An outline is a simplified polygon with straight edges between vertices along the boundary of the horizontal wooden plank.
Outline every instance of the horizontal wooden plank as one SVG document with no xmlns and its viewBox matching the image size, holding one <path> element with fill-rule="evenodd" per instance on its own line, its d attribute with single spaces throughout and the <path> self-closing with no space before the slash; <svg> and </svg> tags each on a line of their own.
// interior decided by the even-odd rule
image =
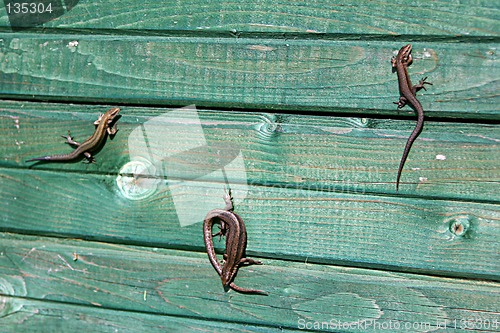
<svg viewBox="0 0 500 333">
<path fill-rule="evenodd" d="M 12 33 L 4 36 L 0 47 L 0 97 L 22 99 L 46 99 L 64 101 L 85 101 L 113 103 L 177 105 L 182 106 L 193 104 L 209 107 L 254 108 L 308 111 L 315 112 L 346 112 L 363 116 L 371 114 L 406 115 L 414 119 L 411 109 L 398 113 L 393 103 L 399 96 L 397 80 L 389 61 L 404 42 L 386 42 L 368 43 L 364 41 L 296 40 L 161 37 L 135 37 L 125 36 Z M 459 43 L 427 42 L 414 44 L 414 62 L 410 70 L 414 82 L 426 75 L 433 84 L 427 92 L 419 93 L 419 98 L 428 116 L 441 117 L 498 119 L 499 89 L 498 76 L 500 72 L 494 50 L 500 47 L 497 43 Z"/>
<path fill-rule="evenodd" d="M 70 10 L 64 10 L 63 16 L 52 15 L 52 20 L 44 24 L 45 28 L 69 29 L 134 30 L 161 32 L 231 32 L 235 35 L 255 32 L 274 33 L 334 34 L 357 35 L 420 35 L 456 38 L 456 36 L 498 36 L 500 31 L 498 21 L 499 9 L 492 1 L 470 1 L 463 3 L 447 0 L 436 2 L 426 0 L 414 1 L 403 0 L 386 2 L 363 0 L 349 2 L 336 0 L 319 0 L 304 2 L 293 2 L 281 0 L 265 0 L 257 2 L 203 1 L 196 0 L 182 1 L 155 1 L 149 0 L 138 2 L 130 0 L 117 0 L 107 1 L 80 1 Z M 1 11 L 0 26 L 10 27 L 6 11 Z"/>
<path fill-rule="evenodd" d="M 260 186 L 244 186 L 232 183 L 232 187 L 237 211 L 245 221 L 249 237 L 248 252 L 265 257 L 373 268 L 415 272 L 437 275 L 500 280 L 499 204 L 483 204 L 467 202 L 379 196 Z M 203 251 L 204 247 L 201 224 L 208 210 L 223 207 L 223 183 L 187 181 L 179 184 L 159 182 L 140 200 L 133 200 L 120 192 L 116 175 L 69 173 L 56 173 L 47 171 L 3 169 L 0 175 L 0 230 L 19 233 L 90 239 L 120 244 L 134 244 Z M 135 187 L 126 192 L 134 194 L 143 189 L 139 185 L 146 183 L 147 179 L 136 178 L 131 184 Z M 222 242 L 217 244 L 217 249 L 224 249 Z M 469 254 L 474 254 L 473 261 Z"/>
<path fill-rule="evenodd" d="M 238 282 L 244 286 L 258 285 L 269 291 L 270 296 L 244 295 L 233 292 L 224 293 L 216 275 L 204 253 L 165 250 L 160 248 L 147 248 L 14 235 L 1 233 L 0 268 L 2 275 L 0 286 L 3 295 L 14 296 L 5 298 L 1 321 L 11 325 L 16 321 L 25 327 L 42 322 L 51 313 L 58 319 L 69 317 L 70 322 L 62 325 L 71 325 L 73 320 L 81 320 L 84 327 L 97 318 L 95 325 L 109 325 L 109 316 L 116 313 L 119 320 L 126 314 L 130 316 L 122 325 L 133 319 L 150 322 L 145 327 L 169 326 L 173 323 L 167 315 L 185 319 L 187 329 L 200 320 L 212 320 L 242 329 L 242 322 L 252 331 L 267 331 L 268 327 L 288 329 L 318 328 L 323 322 L 327 329 L 342 332 L 364 332 L 371 329 L 370 325 L 397 325 L 409 331 L 431 331 L 446 327 L 448 332 L 455 332 L 467 325 L 472 331 L 495 332 L 498 326 L 498 312 L 499 284 L 489 282 L 473 281 L 311 264 L 288 261 L 265 260 L 264 265 L 240 270 Z M 27 300 L 44 300 L 35 307 L 19 308 Z M 75 316 L 77 305 L 86 305 L 82 315 Z M 160 315 L 149 320 L 148 314 Z M 61 311 L 69 302 L 68 311 Z M 50 308 L 34 314 L 37 309 Z"/>
<path fill-rule="evenodd" d="M 145 142 L 144 133 L 149 140 L 155 140 L 160 156 L 146 154 L 142 157 L 157 167 L 156 175 L 182 179 L 189 178 L 194 164 L 199 168 L 204 167 L 213 156 L 213 152 L 200 150 L 193 155 L 186 155 L 176 168 L 167 170 L 162 164 L 168 154 L 182 153 L 186 144 L 189 148 L 207 144 L 224 146 L 219 154 L 230 154 L 241 151 L 245 165 L 243 173 L 231 176 L 233 182 L 267 186 L 329 191 L 381 194 L 395 194 L 395 180 L 404 145 L 416 122 L 363 118 L 321 117 L 289 114 L 226 112 L 210 110 L 185 111 L 168 121 L 173 109 L 123 107 L 121 112 L 122 116 L 118 123 L 119 132 L 96 157 L 98 163 L 90 165 L 80 163 L 35 165 L 34 169 L 67 172 L 117 174 L 124 164 L 138 157 L 130 155 L 137 150 L 145 151 L 139 141 Z M 499 125 L 427 121 L 423 132 L 414 145 L 402 174 L 399 196 L 408 195 L 426 198 L 456 199 L 495 203 L 500 202 L 498 190 L 500 156 L 498 145 L 500 138 Z M 91 135 L 94 129 L 92 122 L 110 106 L 97 106 L 12 102 L 2 101 L 0 107 L 0 166 L 10 168 L 27 167 L 33 164 L 23 162 L 30 158 L 71 151 L 60 136 L 70 131 L 77 140 L 83 140 Z M 232 160 L 237 154 L 227 159 Z"/>
</svg>

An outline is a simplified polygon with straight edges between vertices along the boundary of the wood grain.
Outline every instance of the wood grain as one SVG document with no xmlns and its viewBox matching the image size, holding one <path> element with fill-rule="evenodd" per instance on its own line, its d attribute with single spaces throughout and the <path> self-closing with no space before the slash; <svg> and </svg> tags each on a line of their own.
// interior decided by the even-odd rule
<svg viewBox="0 0 500 333">
<path fill-rule="evenodd" d="M 0 280 L 0 331 L 11 332 L 139 332 L 188 331 L 294 332 L 298 330 L 349 332 L 382 331 L 496 332 L 499 328 L 500 253 L 499 234 L 499 71 L 498 56 L 500 29 L 499 7 L 493 1 L 358 1 L 316 0 L 305 2 L 262 0 L 258 2 L 83 0 L 63 15 L 38 27 L 12 31 L 4 7 L 0 7 Z M 244 267 L 237 276 L 238 285 L 265 289 L 270 297 L 225 293 L 204 252 L 200 222 L 208 210 L 222 206 L 223 186 L 227 179 L 234 193 L 236 210 L 247 224 L 249 256 L 264 261 L 264 266 Z M 398 111 L 393 103 L 399 96 L 397 80 L 389 61 L 401 46 L 412 43 L 414 61 L 408 70 L 414 82 L 425 76 L 434 84 L 418 94 L 426 115 L 426 124 L 405 165 L 399 194 L 395 192 L 396 172 L 406 139 L 416 124 L 414 112 L 408 107 Z M 81 142 L 93 133 L 93 121 L 111 106 L 122 108 L 118 135 L 96 155 L 97 163 L 27 164 L 26 158 L 71 151 L 60 136 L 69 131 Z M 198 107 L 196 114 L 185 108 L 172 120 L 175 108 L 192 104 Z M 224 241 L 216 242 L 218 253 L 223 253 Z"/>
<path fill-rule="evenodd" d="M 81 331 L 92 333 L 139 332 L 149 333 L 154 332 L 160 333 L 169 332 L 228 332 L 263 332 L 263 327 L 235 322 L 210 321 L 203 318 L 195 319 L 178 316 L 172 316 L 150 312 L 146 313 L 103 308 L 96 305 L 90 307 L 86 305 L 77 305 L 65 302 L 50 302 L 16 297 L 0 296 L 0 300 L 8 309 L 0 309 L 0 321 L 2 325 L 2 332 L 6 333 L 29 332 L 42 332 L 54 330 L 61 332 L 72 332 Z M 268 326 L 264 328 L 266 332 L 293 332 L 293 330 Z M 144 302 L 147 303 L 148 295 L 146 291 Z"/>
<path fill-rule="evenodd" d="M 249 253 L 271 258 L 286 258 L 299 261 L 338 263 L 342 265 L 417 272 L 428 274 L 500 280 L 498 226 L 500 215 L 497 204 L 382 196 L 273 187 L 249 186 L 243 190 L 233 182 L 232 187 L 235 193 L 237 211 L 245 221 L 249 237 L 248 246 Z M 44 171 L 25 172 L 3 168 L 1 179 L 0 230 L 18 233 L 80 238 L 120 244 L 138 244 L 179 249 L 204 250 L 200 223 L 210 209 L 222 207 L 223 183 L 187 182 L 178 186 L 162 184 L 148 197 L 142 200 L 130 200 L 119 192 L 114 175 L 59 173 Z M 189 213 L 189 225 L 183 226 L 181 221 Z M 222 242 L 215 245 L 220 249 L 224 247 Z M 475 254 L 472 262 L 469 253 Z"/>
<path fill-rule="evenodd" d="M 125 36 L 108 36 L 80 35 L 72 37 L 60 34 L 37 36 L 25 33 L 5 35 L 0 53 L 0 84 L 3 88 L 0 96 L 11 98 L 40 98 L 58 101 L 87 101 L 113 103 L 176 105 L 183 106 L 191 104 L 208 107 L 251 108 L 273 109 L 320 113 L 331 112 L 367 115 L 371 114 L 398 115 L 393 103 L 399 96 L 396 75 L 392 73 L 390 60 L 402 43 L 378 42 L 374 45 L 361 41 L 229 39 L 169 37 L 132 38 Z M 498 64 L 495 59 L 496 44 L 436 43 L 414 43 L 414 62 L 410 70 L 414 82 L 426 75 L 434 85 L 418 96 L 428 116 L 457 118 L 496 119 L 499 101 Z M 408 107 L 401 115 L 415 117 Z M 76 40 L 79 46 L 68 46 Z"/>
<path fill-rule="evenodd" d="M 130 32 L 141 31 L 151 31 L 157 33 L 215 33 L 220 32 L 237 36 L 254 33 L 267 33 L 276 34 L 278 38 L 284 34 L 307 34 L 322 38 L 331 34 L 339 38 L 347 36 L 371 38 L 378 36 L 389 38 L 397 35 L 424 36 L 428 39 L 435 37 L 440 38 L 499 36 L 498 7 L 490 1 L 474 1 L 463 3 L 447 0 L 437 2 L 429 1 L 413 1 L 401 0 L 386 2 L 363 0 L 354 1 L 322 0 L 303 2 L 293 2 L 281 0 L 265 0 L 253 3 L 239 3 L 228 1 L 219 1 L 201 2 L 196 0 L 178 1 L 169 0 L 160 2 L 149 0 L 138 2 L 130 0 L 94 1 L 79 1 L 75 7 L 60 17 L 45 24 L 44 28 L 120 31 Z M 5 13 L 1 13 L 0 26 L 9 27 L 9 22 Z"/>
<path fill-rule="evenodd" d="M 7 297 L 15 293 L 17 299 L 7 298 L 2 318 L 8 325 L 17 322 L 28 327 L 34 321 L 43 320 L 44 314 L 33 316 L 33 306 L 20 313 L 19 305 L 43 299 L 42 308 L 55 304 L 71 304 L 68 316 L 80 305 L 85 305 L 90 315 L 105 316 L 120 307 L 119 317 L 128 311 L 134 316 L 153 314 L 169 315 L 164 320 L 159 315 L 150 325 L 164 321 L 168 326 L 170 318 L 217 321 L 228 325 L 242 323 L 263 328 L 279 325 L 287 330 L 317 323 L 376 322 L 397 325 L 418 324 L 429 325 L 413 331 L 432 331 L 440 322 L 449 324 L 471 319 L 476 324 L 497 319 L 495 300 L 499 298 L 498 283 L 458 280 L 407 274 L 273 260 L 265 260 L 264 265 L 240 270 L 238 279 L 241 284 L 259 285 L 271 292 L 269 296 L 224 293 L 216 275 L 204 253 L 199 253 L 66 240 L 11 235 L 2 233 L 2 254 L 0 258 L 0 268 L 4 275 L 0 288 Z M 335 329 L 340 332 L 353 331 L 346 329 Z M 21 314 L 25 317 L 23 321 L 18 320 Z M 79 254 L 76 262 L 73 253 Z"/>
<path fill-rule="evenodd" d="M 247 182 L 254 185 L 341 192 L 394 194 L 397 169 L 406 140 L 415 125 L 415 121 L 394 121 L 381 119 L 325 117 L 257 112 L 219 112 L 215 110 L 197 110 L 196 121 L 188 114 L 176 118 L 177 125 L 161 124 L 149 131 L 152 138 L 158 138 L 158 144 L 165 153 L 174 153 L 182 151 L 181 147 L 167 141 L 173 137 L 166 134 L 172 132 L 192 145 L 196 145 L 199 138 L 191 125 L 193 121 L 198 122 L 208 145 L 225 145 L 225 150 L 238 150 L 242 152 L 245 165 L 243 176 L 232 180 L 238 183 Z M 499 132 L 498 125 L 465 123 L 432 122 L 428 120 L 422 134 L 413 147 L 403 173 L 399 195 L 409 195 L 427 198 L 455 199 L 494 203 L 500 201 L 497 189 L 500 155 L 498 151 Z M 23 161 L 34 157 L 72 151 L 60 136 L 70 130 L 76 139 L 84 140 L 94 132 L 93 121 L 111 106 L 72 106 L 53 104 L 2 102 L 0 106 L 0 166 L 12 168 L 33 166 Z M 130 154 L 138 129 L 142 133 L 142 125 L 168 115 L 173 109 L 124 107 L 121 112 L 122 116 L 118 123 L 119 133 L 96 155 L 97 163 L 89 165 L 82 163 L 36 165 L 31 169 L 67 172 L 117 174 L 122 166 L 131 159 Z M 158 170 L 158 175 L 187 179 L 192 163 L 185 160 L 176 171 Z M 202 165 L 214 157 L 208 150 L 187 158 Z M 163 157 L 143 156 L 154 163 Z"/>
</svg>

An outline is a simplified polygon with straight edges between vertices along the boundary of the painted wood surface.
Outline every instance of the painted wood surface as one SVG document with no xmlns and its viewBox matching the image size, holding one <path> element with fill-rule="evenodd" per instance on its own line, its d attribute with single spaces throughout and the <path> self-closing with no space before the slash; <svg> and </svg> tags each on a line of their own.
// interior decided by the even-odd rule
<svg viewBox="0 0 500 333">
<path fill-rule="evenodd" d="M 393 101 L 398 101 L 397 77 L 392 72 L 390 60 L 402 45 L 401 41 L 351 41 L 189 37 L 165 37 L 133 38 L 129 36 L 45 34 L 20 33 L 11 33 L 4 38 L 1 57 L 3 90 L 0 96 L 23 99 L 30 98 L 58 101 L 84 101 L 89 102 L 184 106 L 190 104 L 206 107 L 216 107 L 297 111 L 314 113 L 329 112 L 365 115 L 397 115 Z M 498 44 L 482 43 L 453 43 L 439 42 L 414 43 L 414 64 L 409 68 L 414 80 L 427 76 L 434 85 L 418 96 L 429 117 L 440 117 L 486 119 L 498 119 L 497 107 L 499 103 L 497 74 L 499 69 L 495 51 Z M 410 109 L 398 113 L 414 117 Z"/>
<path fill-rule="evenodd" d="M 11 332 L 151 332 L 232 331 L 273 332 L 305 330 L 342 332 L 391 331 L 425 332 L 500 331 L 499 164 L 499 7 L 492 1 L 413 1 L 373 2 L 318 1 L 298 2 L 265 0 L 253 3 L 218 1 L 80 1 L 61 16 L 34 28 L 11 30 L 5 8 L 0 8 L 0 221 L 0 331 Z M 205 253 L 200 224 L 207 210 L 222 207 L 225 181 L 232 186 L 237 211 L 247 224 L 249 256 L 263 261 L 264 265 L 241 268 L 236 284 L 267 290 L 269 297 L 225 292 Z M 397 112 L 398 86 L 389 61 L 400 47 L 412 42 L 414 59 L 409 71 L 414 81 L 426 76 L 434 84 L 417 95 L 427 113 L 424 131 L 414 145 L 404 169 L 399 193 L 395 191 L 396 174 L 404 145 L 416 122 L 410 107 Z M 93 133 L 93 121 L 110 107 L 121 107 L 118 133 L 96 156 L 97 163 L 25 163 L 28 158 L 72 151 L 60 136 L 69 132 L 81 142 Z M 214 242 L 222 258 L 225 242 Z"/>
<path fill-rule="evenodd" d="M 240 270 L 239 284 L 259 285 L 267 289 L 269 296 L 223 293 L 218 279 L 203 253 L 160 249 L 26 236 L 4 235 L 0 267 L 4 273 L 3 287 L 9 293 L 16 293 L 20 299 L 4 298 L 3 303 L 11 314 L 3 319 L 11 327 L 21 324 L 30 327 L 33 322 L 46 321 L 55 325 L 72 325 L 74 313 L 79 313 L 84 327 L 96 316 L 104 317 L 99 321 L 103 327 L 116 324 L 117 329 L 127 331 L 121 318 L 124 312 L 141 323 L 144 330 L 164 324 L 167 330 L 174 323 L 191 330 L 205 326 L 214 330 L 236 328 L 252 331 L 271 330 L 278 328 L 307 328 L 318 323 L 326 325 L 326 330 L 340 331 L 334 326 L 351 323 L 353 332 L 366 332 L 364 326 L 356 327 L 356 322 L 362 317 L 366 326 L 392 323 L 393 327 L 401 326 L 406 331 L 437 331 L 440 325 L 447 325 L 450 332 L 468 325 L 479 325 L 479 321 L 492 323 L 497 318 L 496 309 L 499 291 L 496 283 L 454 279 L 288 261 L 278 261 L 267 259 L 264 266 Z M 52 311 L 56 314 L 56 319 L 66 318 L 70 324 L 46 318 Z M 60 302 L 69 303 L 69 312 L 61 314 Z M 161 322 L 157 314 L 167 315 Z M 138 326 L 131 324 L 134 330 L 142 330 Z M 41 298 L 46 302 L 33 302 Z"/>
</svg>

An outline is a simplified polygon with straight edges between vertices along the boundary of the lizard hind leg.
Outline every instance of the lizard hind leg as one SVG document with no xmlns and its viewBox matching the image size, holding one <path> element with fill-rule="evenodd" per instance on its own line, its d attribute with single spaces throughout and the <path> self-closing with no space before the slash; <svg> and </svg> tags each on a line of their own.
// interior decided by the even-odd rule
<svg viewBox="0 0 500 333">
<path fill-rule="evenodd" d="M 417 92 L 422 89 L 426 90 L 425 85 L 425 84 L 432 85 L 434 85 L 431 83 L 426 81 L 427 79 L 427 77 L 426 77 L 422 79 L 421 79 L 418 84 L 417 84 L 412 87 L 413 93 L 415 96 L 416 92 Z"/>
<path fill-rule="evenodd" d="M 225 221 L 220 220 L 219 231 L 217 233 L 213 234 L 212 233 L 212 237 L 216 237 L 219 236 L 219 241 L 220 241 L 222 237 L 226 235 L 227 230 L 226 223 L 223 222 Z"/>
<path fill-rule="evenodd" d="M 68 135 L 66 136 L 62 135 L 60 136 L 66 139 L 66 143 L 75 148 L 81 145 L 79 144 L 81 143 L 76 142 L 71 135 L 69 129 L 68 131 Z"/>
<path fill-rule="evenodd" d="M 394 105 L 395 103 L 398 107 L 398 109 L 400 109 L 404 107 L 407 103 L 407 99 L 403 96 L 400 96 L 400 98 L 398 102 L 393 102 Z"/>
<path fill-rule="evenodd" d="M 258 265 L 262 265 L 262 263 L 263 262 L 259 261 L 249 258 L 241 258 L 239 265 L 243 266 Z"/>
</svg>

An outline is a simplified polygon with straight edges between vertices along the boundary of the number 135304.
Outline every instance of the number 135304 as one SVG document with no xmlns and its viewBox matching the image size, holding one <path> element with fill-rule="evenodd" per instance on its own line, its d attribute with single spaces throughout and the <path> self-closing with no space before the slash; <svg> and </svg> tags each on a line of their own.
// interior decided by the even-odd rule
<svg viewBox="0 0 500 333">
<path fill-rule="evenodd" d="M 50 2 L 48 3 L 27 2 L 25 3 L 7 3 L 6 8 L 7 14 L 35 14 L 52 13 L 53 10 Z"/>
</svg>

